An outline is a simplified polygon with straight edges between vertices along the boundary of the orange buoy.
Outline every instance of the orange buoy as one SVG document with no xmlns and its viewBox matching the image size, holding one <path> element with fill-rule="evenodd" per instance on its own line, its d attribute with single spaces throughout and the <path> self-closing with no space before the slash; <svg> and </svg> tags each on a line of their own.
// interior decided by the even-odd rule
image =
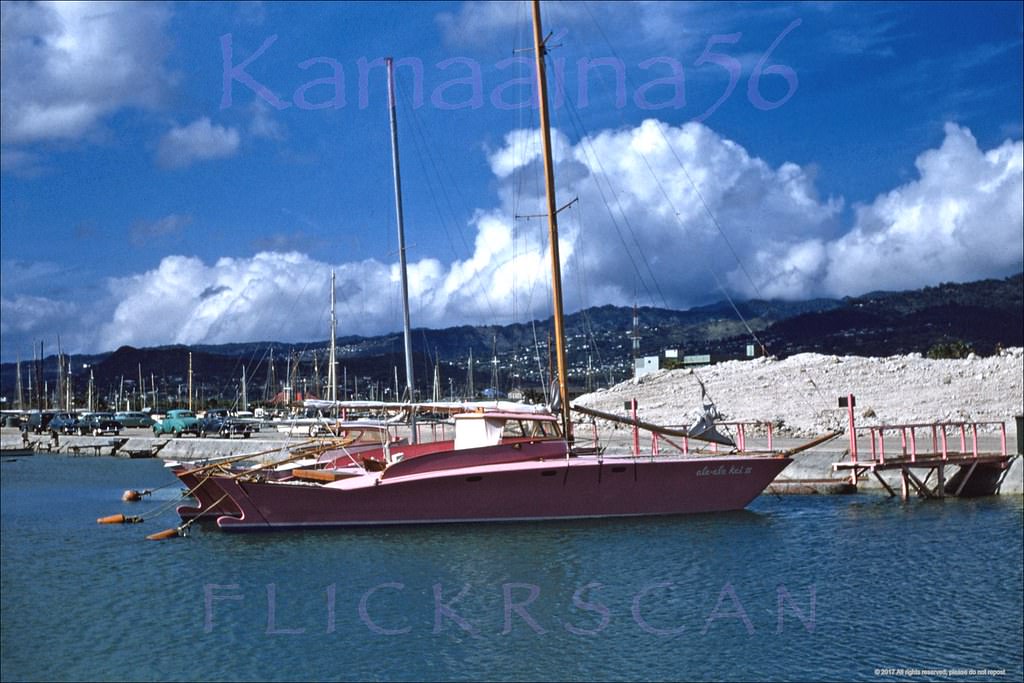
<svg viewBox="0 0 1024 683">
<path fill-rule="evenodd" d="M 129 524 L 140 523 L 144 521 L 142 517 L 138 516 L 125 516 L 123 513 L 109 516 L 96 519 L 98 524 Z"/>
<path fill-rule="evenodd" d="M 125 490 L 122 496 L 122 500 L 126 502 L 136 502 L 141 500 L 142 495 L 139 491 L 133 490 Z"/>
<path fill-rule="evenodd" d="M 179 535 L 179 530 L 176 528 L 171 528 L 163 531 L 152 534 L 146 537 L 149 540 L 163 540 Z"/>
<path fill-rule="evenodd" d="M 125 523 L 126 519 L 125 515 L 121 514 L 111 515 L 112 516 L 102 517 L 97 519 L 97 523 L 102 524 L 118 524 Z"/>
</svg>

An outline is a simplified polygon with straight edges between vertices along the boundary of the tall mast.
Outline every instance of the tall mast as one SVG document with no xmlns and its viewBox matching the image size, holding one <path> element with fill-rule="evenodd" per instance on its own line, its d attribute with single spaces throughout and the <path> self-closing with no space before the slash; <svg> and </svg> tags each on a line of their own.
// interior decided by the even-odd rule
<svg viewBox="0 0 1024 683">
<path fill-rule="evenodd" d="M 55 402 L 56 407 L 61 407 L 65 410 L 70 410 L 64 398 L 65 392 L 64 367 L 62 348 L 60 337 L 58 334 L 57 339 L 58 352 L 57 355 L 58 371 L 56 393 L 57 398 Z"/>
<path fill-rule="evenodd" d="M 568 398 L 568 384 L 565 351 L 565 343 L 556 204 L 547 96 L 547 89 L 544 62 L 546 47 L 542 33 L 539 0 L 533 0 L 533 24 L 537 71 L 540 124 L 543 149 L 552 273 L 552 285 L 554 312 L 554 326 L 557 357 L 560 404 L 562 415 L 563 429 L 566 439 L 572 442 L 572 432 L 571 413 Z"/>
<path fill-rule="evenodd" d="M 41 411 L 46 408 L 46 396 L 43 364 L 44 350 L 44 342 L 40 339 L 39 346 L 39 352 L 38 361 L 36 364 L 36 390 L 38 409 Z"/>
<path fill-rule="evenodd" d="M 414 390 L 410 320 L 409 312 L 407 271 L 400 175 L 396 110 L 396 103 L 394 91 L 393 59 L 389 57 L 385 59 L 387 73 L 394 183 L 398 234 L 398 239 L 403 310 L 403 323 L 406 379 L 410 403 L 415 401 Z M 415 420 L 415 408 L 410 408 L 411 443 L 417 443 Z"/>
<path fill-rule="evenodd" d="M 246 369 L 243 363 L 242 370 L 241 395 L 241 402 L 243 411 L 248 411 L 247 389 Z"/>
<path fill-rule="evenodd" d="M 331 277 L 331 308 L 330 351 L 328 377 L 328 381 L 329 387 L 328 392 L 329 400 L 333 402 L 337 400 L 336 356 L 336 299 L 335 272 L 332 268 Z"/>
<path fill-rule="evenodd" d="M 20 354 L 18 354 L 16 362 L 16 394 L 17 408 L 20 410 L 24 410 L 23 386 L 22 383 L 20 359 Z"/>
</svg>

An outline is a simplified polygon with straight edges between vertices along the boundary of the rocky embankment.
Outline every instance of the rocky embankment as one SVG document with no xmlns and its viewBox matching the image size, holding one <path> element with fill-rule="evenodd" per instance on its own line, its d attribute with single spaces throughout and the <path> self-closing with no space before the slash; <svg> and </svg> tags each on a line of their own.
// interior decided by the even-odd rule
<svg viewBox="0 0 1024 683">
<path fill-rule="evenodd" d="M 725 421 L 765 420 L 774 424 L 776 433 L 804 437 L 846 427 L 847 411 L 838 407 L 839 396 L 855 395 L 857 427 L 943 421 L 1006 422 L 1008 433 L 1014 432 L 1014 416 L 1024 413 L 1024 348 L 1011 348 L 995 356 L 934 360 L 915 354 L 879 358 L 801 354 L 781 360 L 769 357 L 745 361 L 735 361 L 694 369 L 664 370 L 580 397 L 573 402 L 607 412 L 622 414 L 624 402 L 636 398 L 639 418 L 659 424 L 690 425 L 700 412 L 702 396 L 701 382 Z M 998 427 L 990 424 L 984 431 L 995 431 Z"/>
</svg>

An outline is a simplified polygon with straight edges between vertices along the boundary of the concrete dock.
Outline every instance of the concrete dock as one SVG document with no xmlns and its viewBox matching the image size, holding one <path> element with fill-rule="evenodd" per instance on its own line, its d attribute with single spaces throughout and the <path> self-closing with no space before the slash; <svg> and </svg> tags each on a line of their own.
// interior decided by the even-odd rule
<svg viewBox="0 0 1024 683">
<path fill-rule="evenodd" d="M 265 453 L 255 460 L 269 461 L 281 458 L 289 448 L 309 440 L 305 437 L 290 436 L 271 429 L 265 429 L 246 439 L 201 438 L 189 437 L 174 438 L 154 437 L 151 431 L 143 429 L 126 429 L 118 436 L 60 436 L 56 443 L 47 435 L 29 435 L 28 439 L 36 453 L 57 453 L 76 456 L 156 457 L 168 460 L 188 461 L 242 455 L 248 453 Z M 830 494 L 849 492 L 849 474 L 833 471 L 833 464 L 848 459 L 847 438 L 841 435 L 826 444 L 795 454 L 793 463 L 783 471 L 768 489 L 769 493 Z M 1024 458 L 1016 457 L 1000 488 L 1001 495 L 1024 495 Z M 602 440 L 613 448 L 629 449 L 632 440 L 631 430 L 620 428 L 599 434 Z M 5 427 L 0 432 L 0 448 L 6 452 L 22 447 L 23 439 L 20 430 Z M 983 433 L 979 438 L 979 449 L 995 452 L 1001 448 L 1000 435 Z M 872 477 L 859 479 L 857 490 L 887 493 L 882 485 Z M 808 440 L 777 436 L 772 445 L 777 449 L 795 448 Z M 1016 435 L 1011 420 L 1008 424 L 1008 449 L 1011 454 L 1016 450 Z M 881 473 L 892 487 L 900 486 L 899 473 Z M 649 452 L 649 443 L 641 443 L 642 452 Z M 669 449 L 662 447 L 661 453 L 669 453 Z"/>
</svg>

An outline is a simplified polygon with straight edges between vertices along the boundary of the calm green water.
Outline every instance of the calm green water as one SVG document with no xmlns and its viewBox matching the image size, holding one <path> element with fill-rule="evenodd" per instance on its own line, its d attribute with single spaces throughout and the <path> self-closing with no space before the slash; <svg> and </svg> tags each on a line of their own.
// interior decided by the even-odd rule
<svg viewBox="0 0 1024 683">
<path fill-rule="evenodd" d="M 158 462 L 40 456 L 2 463 L 2 680 L 792 680 L 1022 680 L 1022 594 L 1022 498 L 901 504 L 878 496 L 760 498 L 745 512 L 722 515 L 624 521 L 460 526 L 230 536 L 197 524 L 191 537 L 151 543 L 144 536 L 176 524 L 172 511 L 137 525 L 99 526 L 95 518 L 121 511 L 139 515 L 173 499 L 181 490 L 174 484 L 135 506 L 119 502 L 122 491 L 174 482 Z"/>
</svg>

